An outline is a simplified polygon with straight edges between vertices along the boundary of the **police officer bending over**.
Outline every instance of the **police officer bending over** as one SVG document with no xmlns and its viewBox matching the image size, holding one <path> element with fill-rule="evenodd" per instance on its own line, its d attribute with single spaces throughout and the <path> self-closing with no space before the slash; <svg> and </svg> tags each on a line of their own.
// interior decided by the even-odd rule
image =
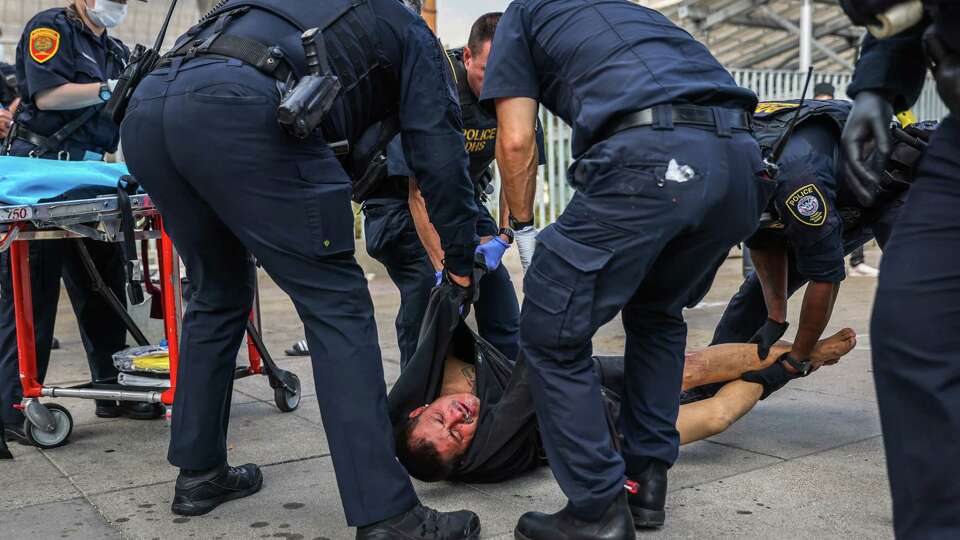
<svg viewBox="0 0 960 540">
<path fill-rule="evenodd" d="M 905 200 L 926 140 L 936 127 L 935 122 L 916 125 L 899 131 L 904 142 L 899 142 L 885 172 L 891 179 L 877 203 L 866 207 L 858 201 L 852 190 L 845 159 L 840 155 L 840 137 L 851 109 L 850 101 L 808 100 L 801 105 L 798 101 L 760 103 L 754 117 L 755 132 L 762 148 L 769 152 L 796 116 L 795 130 L 787 143 L 778 164 L 777 189 L 769 209 L 778 219 L 765 225 L 747 241 L 756 268 L 728 304 L 714 335 L 713 343 L 755 342 L 763 359 L 786 330 L 787 300 L 791 294 L 807 283 L 796 337 L 791 350 L 769 369 L 769 376 L 780 379 L 807 374 L 809 355 L 830 319 L 841 282 L 845 277 L 844 256 L 875 237 L 883 249 L 886 245 Z"/>
<path fill-rule="evenodd" d="M 122 129 L 129 166 L 156 202 L 185 263 L 195 292 L 184 316 L 178 387 L 168 460 L 180 469 L 172 509 L 176 514 L 203 515 L 223 502 L 258 492 L 264 479 L 257 465 L 228 466 L 226 441 L 235 358 L 253 301 L 255 270 L 251 253 L 293 301 L 305 327 L 325 428 L 348 525 L 358 527 L 357 538 L 410 538 L 418 531 L 425 538 L 462 539 L 479 537 L 479 519 L 471 512 L 440 513 L 421 506 L 405 471 L 395 458 L 373 307 L 362 270 L 355 260 L 350 180 L 330 144 L 355 140 L 371 126 L 398 114 L 406 155 L 425 191 L 446 255 L 445 292 L 466 300 L 475 247 L 476 207 L 468 174 L 459 111 L 442 48 L 423 20 L 397 0 L 331 0 L 324 2 L 265 0 L 228 0 L 186 34 L 133 95 Z M 314 82 L 339 83 L 340 88 L 316 132 L 311 124 L 278 115 L 283 90 Z M 314 36 L 304 48 L 301 33 L 320 29 Z"/>
<path fill-rule="evenodd" d="M 843 135 L 843 145 L 854 173 L 853 181 L 864 204 L 872 203 L 888 182 L 882 170 L 894 143 L 886 128 L 894 110 L 907 110 L 920 96 L 929 65 L 936 79 L 938 92 L 951 111 L 933 138 L 918 169 L 915 182 L 883 257 L 871 328 L 873 362 L 894 510 L 894 525 L 898 538 L 956 538 L 960 533 L 960 463 L 955 458 L 960 452 L 960 364 L 957 360 L 960 293 L 960 251 L 960 224 L 955 217 L 960 200 L 960 62 L 960 4 L 944 0 L 905 3 L 897 0 L 842 1 L 842 5 L 855 23 L 869 27 L 881 37 L 867 36 L 848 94 L 855 97 L 855 105 Z M 912 11 L 913 17 L 904 17 L 901 25 L 882 24 L 892 9 Z"/>
<path fill-rule="evenodd" d="M 70 160 L 102 160 L 105 153 L 116 151 L 119 139 L 118 127 L 99 114 L 128 58 L 128 48 L 107 31 L 123 22 L 127 9 L 126 0 L 74 0 L 69 7 L 45 10 L 28 21 L 17 50 L 17 78 L 21 100 L 11 132 L 4 146 L 7 155 Z M 106 382 L 118 376 L 111 359 L 113 353 L 126 347 L 126 328 L 107 301 L 95 291 L 73 241 L 44 240 L 30 243 L 29 251 L 36 332 L 37 363 L 40 380 L 44 379 L 49 359 L 62 276 L 73 304 L 94 382 Z M 5 251 L 0 257 L 0 412 L 8 435 L 24 443 L 23 415 L 12 407 L 22 399 L 19 370 L 9 254 Z M 104 280 L 121 302 L 125 302 L 123 262 L 119 245 L 85 240 L 85 244 Z M 123 415 L 139 419 L 159 418 L 163 412 L 161 405 L 97 400 L 96 415 L 107 419 Z"/>
<path fill-rule="evenodd" d="M 633 538 L 637 527 L 656 527 L 663 524 L 667 469 L 677 458 L 679 439 L 676 427 L 686 333 L 682 309 L 696 304 L 708 290 L 717 268 L 731 247 L 754 231 L 772 186 L 758 176 L 763 164 L 756 142 L 750 135 L 750 112 L 756 104 L 756 95 L 738 85 L 701 44 L 658 12 L 623 0 L 517 0 L 510 5 L 499 25 L 488 65 L 482 100 L 496 100 L 498 120 L 497 159 L 510 210 L 519 223 L 532 219 L 537 164 L 534 125 L 538 101 L 573 126 L 572 152 L 576 158 L 568 179 L 577 192 L 557 222 L 542 231 L 525 281 L 519 354 L 529 363 L 531 391 L 548 460 L 570 504 L 556 514 L 527 513 L 515 530 L 519 539 Z M 613 444 L 591 356 L 591 339 L 596 330 L 621 311 L 626 334 L 624 407 L 621 413 L 622 453 Z"/>
</svg>

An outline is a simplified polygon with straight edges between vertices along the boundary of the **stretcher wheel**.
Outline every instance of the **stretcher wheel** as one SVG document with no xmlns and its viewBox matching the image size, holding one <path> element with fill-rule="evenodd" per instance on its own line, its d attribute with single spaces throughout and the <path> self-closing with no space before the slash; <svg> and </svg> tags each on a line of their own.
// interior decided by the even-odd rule
<svg viewBox="0 0 960 540">
<path fill-rule="evenodd" d="M 288 386 L 292 387 L 292 391 L 288 390 L 282 386 L 280 386 L 274 389 L 275 395 L 275 403 L 282 412 L 291 412 L 295 410 L 299 407 L 302 397 L 300 380 L 294 373 L 288 373 L 288 377 L 286 377 L 286 382 Z"/>
<path fill-rule="evenodd" d="M 73 421 L 72 417 L 67 409 L 57 404 L 45 405 L 55 420 L 55 427 L 53 432 L 48 432 L 32 424 L 29 420 L 25 420 L 24 425 L 24 432 L 28 440 L 34 445 L 42 449 L 46 449 L 55 448 L 64 445 L 72 432 L 73 426 Z"/>
</svg>

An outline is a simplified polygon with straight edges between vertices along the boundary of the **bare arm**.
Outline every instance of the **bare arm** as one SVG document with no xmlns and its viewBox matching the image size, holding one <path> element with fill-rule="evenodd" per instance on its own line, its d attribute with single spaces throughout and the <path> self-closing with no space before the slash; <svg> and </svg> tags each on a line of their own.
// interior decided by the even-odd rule
<svg viewBox="0 0 960 540">
<path fill-rule="evenodd" d="M 806 360 L 810 355 L 830 319 L 839 288 L 839 283 L 821 282 L 810 282 L 807 286 L 803 301 L 798 329 L 791 352 L 791 356 L 798 360 Z"/>
<path fill-rule="evenodd" d="M 444 254 L 438 233 L 429 219 L 424 198 L 415 179 L 411 177 L 409 181 L 408 202 L 418 236 L 426 251 L 431 263 L 436 271 L 442 270 Z"/>
<path fill-rule="evenodd" d="M 760 280 L 768 313 L 768 318 L 781 323 L 786 321 L 787 311 L 787 296 L 788 257 L 785 247 L 773 247 L 763 249 L 751 250 L 750 254 L 753 260 L 757 275 Z"/>
<path fill-rule="evenodd" d="M 538 163 L 538 152 L 536 142 L 536 117 L 538 105 L 534 99 L 520 97 L 500 99 L 496 101 L 498 131 L 496 145 L 496 157 L 501 176 L 502 189 L 509 210 L 517 221 L 525 222 L 532 220 L 535 195 Z"/>
<path fill-rule="evenodd" d="M 35 100 L 37 107 L 41 110 L 74 110 L 88 107 L 102 103 L 99 95 L 100 91 L 100 83 L 67 83 L 38 93 Z"/>
<path fill-rule="evenodd" d="M 763 392 L 763 387 L 759 384 L 737 380 L 724 385 L 714 397 L 697 402 L 681 405 L 676 425 L 680 435 L 680 444 L 686 444 L 713 436 L 723 432 L 754 407 L 759 400 Z"/>
</svg>

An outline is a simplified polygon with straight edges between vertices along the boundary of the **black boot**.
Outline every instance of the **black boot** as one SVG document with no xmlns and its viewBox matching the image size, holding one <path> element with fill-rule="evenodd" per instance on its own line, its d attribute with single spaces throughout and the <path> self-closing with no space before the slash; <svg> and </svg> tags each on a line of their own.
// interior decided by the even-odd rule
<svg viewBox="0 0 960 540">
<path fill-rule="evenodd" d="M 665 521 L 665 503 L 667 488 L 667 464 L 657 459 L 650 459 L 649 463 L 644 470 L 632 479 L 626 482 L 625 486 L 629 506 L 636 528 L 641 529 L 661 528 Z"/>
<path fill-rule="evenodd" d="M 636 538 L 633 521 L 628 508 L 626 497 L 621 494 L 610 506 L 599 520 L 594 522 L 583 521 L 573 516 L 568 507 L 554 514 L 547 514 L 536 512 L 529 512 L 521 516 L 515 529 L 515 539 L 520 540 L 623 540 Z"/>
<path fill-rule="evenodd" d="M 96 417 L 103 418 L 117 418 L 123 416 L 133 419 L 140 420 L 150 420 L 163 417 L 165 412 L 163 405 L 158 403 L 136 402 L 121 402 L 96 400 Z"/>
<path fill-rule="evenodd" d="M 5 429 L 1 420 L 0 422 L 0 459 L 6 460 L 13 459 L 12 454 L 6 444 Z"/>
<path fill-rule="evenodd" d="M 363 527 L 358 528 L 356 536 L 357 540 L 479 540 L 481 527 L 478 516 L 471 511 L 439 512 L 419 504 L 409 511 L 389 519 Z"/>
<path fill-rule="evenodd" d="M 226 464 L 204 472 L 190 472 L 182 470 L 177 479 L 171 511 L 177 515 L 198 516 L 210 512 L 222 503 L 252 495 L 261 489 L 263 481 L 262 473 L 257 465 L 247 464 L 240 467 L 230 467 Z"/>
</svg>

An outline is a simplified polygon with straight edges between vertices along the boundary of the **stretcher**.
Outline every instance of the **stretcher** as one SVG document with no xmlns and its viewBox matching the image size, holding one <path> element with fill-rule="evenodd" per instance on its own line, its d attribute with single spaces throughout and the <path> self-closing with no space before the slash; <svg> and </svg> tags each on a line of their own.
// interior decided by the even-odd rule
<svg viewBox="0 0 960 540">
<path fill-rule="evenodd" d="M 122 165 L 80 162 L 55 162 L 0 156 L 0 252 L 9 250 L 10 256 L 19 361 L 19 374 L 23 390 L 23 401 L 15 406 L 25 414 L 24 433 L 39 448 L 52 448 L 65 444 L 73 430 L 73 418 L 61 404 L 41 403 L 40 398 L 70 398 L 163 403 L 169 412 L 174 403 L 176 386 L 183 301 L 179 259 L 174 245 L 164 230 L 162 218 L 147 194 L 137 193 L 126 196 L 118 192 L 117 182 L 127 171 Z M 147 345 L 148 341 L 128 313 L 126 307 L 103 282 L 82 242 L 84 238 L 107 242 L 125 242 L 125 229 L 140 244 L 139 283 L 159 305 L 170 356 L 170 386 L 142 387 L 123 386 L 114 381 L 103 381 L 67 387 L 45 385 L 38 380 L 28 241 L 74 239 L 96 290 L 113 306 L 138 345 Z M 235 378 L 265 374 L 274 390 L 275 403 L 281 411 L 290 412 L 299 406 L 301 395 L 300 382 L 296 375 L 277 367 L 262 340 L 258 293 L 247 324 L 248 366 L 236 367 Z M 150 276 L 149 256 L 151 246 L 155 249 L 160 279 L 155 283 Z M 125 227 L 124 218 L 135 227 Z M 83 198 L 69 197 L 81 193 Z"/>
</svg>

